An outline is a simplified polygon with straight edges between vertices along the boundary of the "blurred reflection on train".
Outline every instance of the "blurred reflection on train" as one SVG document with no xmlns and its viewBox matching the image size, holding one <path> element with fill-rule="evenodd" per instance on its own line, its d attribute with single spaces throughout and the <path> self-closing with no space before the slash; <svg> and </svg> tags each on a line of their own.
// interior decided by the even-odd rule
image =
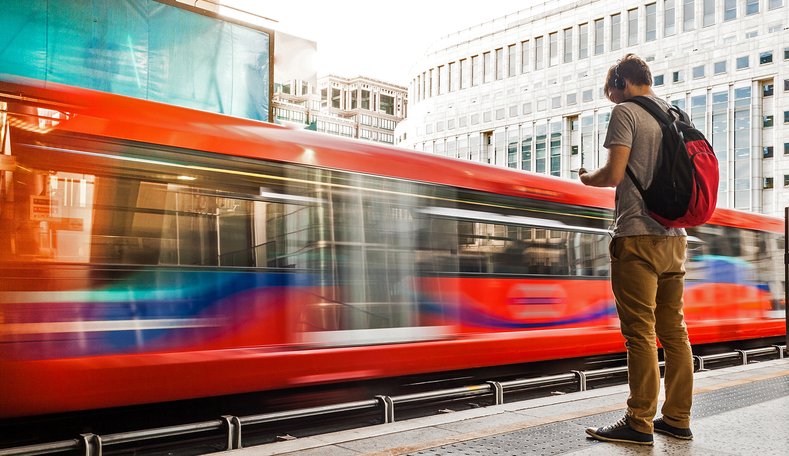
<svg viewBox="0 0 789 456">
<path fill-rule="evenodd" d="M 43 89 L 24 81 L 0 81 L 3 150 L 0 177 L 0 416 L 8 417 L 229 394 L 296 386 L 621 352 L 623 348 L 608 281 L 608 245 L 614 192 L 556 179 L 107 94 L 53 85 Z M 693 344 L 784 335 L 781 220 L 720 209 L 711 224 L 690 231 L 686 313 Z"/>
</svg>

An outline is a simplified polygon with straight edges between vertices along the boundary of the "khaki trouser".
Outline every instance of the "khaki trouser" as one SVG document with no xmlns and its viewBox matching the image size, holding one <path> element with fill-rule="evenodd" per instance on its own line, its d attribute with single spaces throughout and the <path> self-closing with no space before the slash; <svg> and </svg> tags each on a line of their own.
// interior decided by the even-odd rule
<svg viewBox="0 0 789 456">
<path fill-rule="evenodd" d="M 612 288 L 621 325 L 621 332 L 626 340 L 629 389 L 630 393 L 627 403 L 628 422 L 633 429 L 647 433 L 653 433 L 652 421 L 656 414 L 660 384 L 660 377 L 656 341 L 656 335 L 664 349 L 666 399 L 661 411 L 665 421 L 674 427 L 689 428 L 693 383 L 693 360 L 683 313 L 683 298 L 686 251 L 686 237 L 652 236 L 615 237 L 610 244 Z"/>
</svg>

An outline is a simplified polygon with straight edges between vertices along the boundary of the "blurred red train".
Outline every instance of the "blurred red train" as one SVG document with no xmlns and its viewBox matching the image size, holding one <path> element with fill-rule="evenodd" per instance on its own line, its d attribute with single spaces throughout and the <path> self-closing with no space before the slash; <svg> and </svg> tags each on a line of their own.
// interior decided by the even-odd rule
<svg viewBox="0 0 789 456">
<path fill-rule="evenodd" d="M 22 416 L 232 394 L 289 387 L 622 352 L 623 345 L 609 287 L 607 250 L 614 192 L 562 180 L 98 92 L 49 84 L 7 80 L 0 82 L 3 155 L 0 162 L 0 417 Z M 690 231 L 686 314 L 693 344 L 784 335 L 781 219 L 720 209 L 709 224 Z"/>
</svg>

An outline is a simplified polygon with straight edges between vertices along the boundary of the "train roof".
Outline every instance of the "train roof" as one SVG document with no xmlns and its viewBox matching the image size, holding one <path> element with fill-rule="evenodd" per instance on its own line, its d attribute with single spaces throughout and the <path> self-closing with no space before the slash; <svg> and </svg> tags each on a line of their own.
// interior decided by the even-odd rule
<svg viewBox="0 0 789 456">
<path fill-rule="evenodd" d="M 613 209 L 614 190 L 588 187 L 575 181 L 439 156 L 411 150 L 276 125 L 269 123 L 170 105 L 152 101 L 42 81 L 0 76 L 0 92 L 3 98 L 23 101 L 67 113 L 69 118 L 58 123 L 58 130 L 189 149 L 398 178 L 495 193 L 583 206 Z M 783 222 L 778 218 L 718 208 L 710 223 L 733 226 L 745 226 L 779 232 L 783 231 Z"/>
</svg>

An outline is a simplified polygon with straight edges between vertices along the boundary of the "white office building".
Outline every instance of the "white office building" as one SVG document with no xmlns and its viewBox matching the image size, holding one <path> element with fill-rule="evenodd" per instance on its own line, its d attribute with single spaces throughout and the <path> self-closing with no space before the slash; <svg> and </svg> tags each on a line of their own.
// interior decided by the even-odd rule
<svg viewBox="0 0 789 456">
<path fill-rule="evenodd" d="M 602 88 L 607 69 L 626 53 L 635 53 L 649 62 L 653 75 L 655 93 L 688 112 L 696 125 L 712 143 L 720 161 L 721 182 L 718 206 L 781 215 L 789 202 L 789 8 L 786 0 L 547 0 L 513 14 L 460 31 L 439 40 L 413 68 L 413 78 L 409 85 L 409 116 L 395 131 L 396 144 L 432 153 L 567 178 L 577 178 L 577 167 L 595 168 L 606 162 L 606 149 L 602 147 L 612 105 L 603 95 Z"/>
<path fill-rule="evenodd" d="M 297 126 L 335 135 L 372 141 L 393 144 L 395 127 L 405 117 L 407 110 L 407 88 L 389 83 L 365 77 L 346 78 L 332 75 L 317 79 L 317 91 L 311 83 L 301 80 L 290 80 L 275 84 L 273 103 L 273 113 L 276 122 Z"/>
</svg>

